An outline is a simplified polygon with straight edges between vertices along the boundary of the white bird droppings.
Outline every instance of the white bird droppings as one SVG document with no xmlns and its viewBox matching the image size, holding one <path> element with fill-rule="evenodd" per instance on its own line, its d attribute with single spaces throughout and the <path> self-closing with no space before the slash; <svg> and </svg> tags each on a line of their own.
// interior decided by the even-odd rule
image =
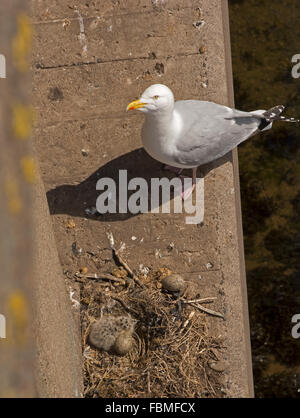
<svg viewBox="0 0 300 418">
<path fill-rule="evenodd" d="M 75 293 L 75 292 L 70 286 L 70 299 L 73 307 L 78 308 L 80 307 L 80 303 L 75 299 L 74 300 L 73 296 Z"/>
<path fill-rule="evenodd" d="M 78 10 L 76 10 L 76 12 L 78 16 L 80 33 L 79 34 L 79 39 L 80 43 L 82 46 L 82 55 L 85 56 L 87 55 L 87 46 L 86 37 L 85 33 L 84 22 L 83 18 Z"/>
</svg>

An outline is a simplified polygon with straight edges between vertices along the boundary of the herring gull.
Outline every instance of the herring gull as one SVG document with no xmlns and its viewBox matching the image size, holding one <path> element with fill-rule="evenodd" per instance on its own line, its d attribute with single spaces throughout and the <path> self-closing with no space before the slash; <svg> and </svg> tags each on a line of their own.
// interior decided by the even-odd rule
<svg viewBox="0 0 300 418">
<path fill-rule="evenodd" d="M 167 86 L 160 84 L 154 84 L 145 90 L 140 99 L 132 102 L 127 106 L 127 110 L 138 110 L 145 113 L 145 120 L 142 129 L 142 140 L 144 148 L 150 156 L 166 165 L 170 169 L 180 174 L 183 169 L 191 168 L 193 173 L 191 186 L 182 192 L 183 199 L 189 198 L 195 186 L 197 167 L 211 162 L 223 156 L 247 139 L 258 133 L 271 129 L 273 121 L 300 122 L 294 118 L 288 118 L 281 115 L 285 107 L 280 105 L 267 110 L 259 110 L 248 112 L 241 111 L 211 102 L 195 100 L 181 100 L 175 102 L 173 93 Z"/>
</svg>

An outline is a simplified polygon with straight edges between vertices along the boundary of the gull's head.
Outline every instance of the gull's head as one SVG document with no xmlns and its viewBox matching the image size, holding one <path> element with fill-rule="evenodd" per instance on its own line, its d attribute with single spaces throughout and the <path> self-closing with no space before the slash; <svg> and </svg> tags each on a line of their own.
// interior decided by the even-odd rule
<svg viewBox="0 0 300 418">
<path fill-rule="evenodd" d="M 155 113 L 161 111 L 165 111 L 172 110 L 174 105 L 174 97 L 172 92 L 167 86 L 160 84 L 154 84 L 146 89 L 138 100 L 132 102 L 127 106 L 127 110 L 139 110 L 145 113 Z"/>
</svg>

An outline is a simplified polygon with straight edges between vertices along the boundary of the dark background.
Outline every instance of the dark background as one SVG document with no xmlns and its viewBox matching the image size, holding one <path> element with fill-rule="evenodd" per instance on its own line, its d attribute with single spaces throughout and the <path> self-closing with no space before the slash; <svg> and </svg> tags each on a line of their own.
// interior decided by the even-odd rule
<svg viewBox="0 0 300 418">
<path fill-rule="evenodd" d="M 250 318 L 255 391 L 257 397 L 300 397 L 300 339 L 293 339 L 291 335 L 291 319 L 294 314 L 300 313 L 300 227 L 300 167 L 299 160 L 300 124 L 291 124 L 276 122 L 272 130 L 253 138 L 239 148 L 239 155 L 243 222 Z M 300 0 L 229 0 L 235 96 L 236 108 L 247 111 L 258 109 L 267 109 L 279 104 L 287 105 L 285 115 L 300 117 L 300 79 L 293 79 L 291 73 L 293 55 L 300 53 Z"/>
</svg>

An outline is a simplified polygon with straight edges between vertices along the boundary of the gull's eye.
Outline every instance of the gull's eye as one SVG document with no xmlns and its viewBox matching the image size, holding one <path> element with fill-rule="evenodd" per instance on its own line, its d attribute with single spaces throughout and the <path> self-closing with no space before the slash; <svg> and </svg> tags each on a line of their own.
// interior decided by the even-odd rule
<svg viewBox="0 0 300 418">
<path fill-rule="evenodd" d="M 159 97 L 160 96 L 157 95 L 153 96 L 153 99 L 157 100 Z"/>
</svg>

